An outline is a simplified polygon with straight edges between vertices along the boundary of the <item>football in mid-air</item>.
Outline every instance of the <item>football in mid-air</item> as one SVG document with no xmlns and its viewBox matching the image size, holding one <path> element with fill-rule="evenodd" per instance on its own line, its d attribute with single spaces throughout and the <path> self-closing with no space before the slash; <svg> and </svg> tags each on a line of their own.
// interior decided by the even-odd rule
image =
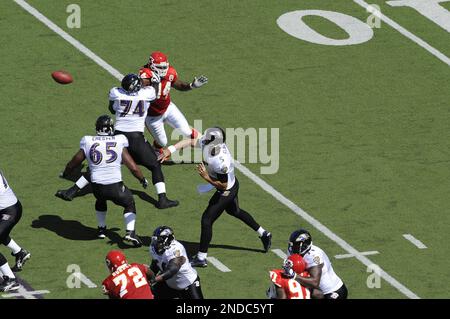
<svg viewBox="0 0 450 319">
<path fill-rule="evenodd" d="M 73 77 L 68 72 L 60 70 L 61 71 L 55 71 L 51 74 L 53 79 L 57 82 L 61 84 L 68 84 L 73 82 Z"/>
</svg>

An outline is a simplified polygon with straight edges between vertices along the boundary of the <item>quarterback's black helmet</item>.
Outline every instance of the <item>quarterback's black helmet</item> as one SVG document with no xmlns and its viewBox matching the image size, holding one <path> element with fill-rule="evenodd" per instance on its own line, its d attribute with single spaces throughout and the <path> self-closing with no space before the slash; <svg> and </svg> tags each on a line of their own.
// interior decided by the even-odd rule
<svg viewBox="0 0 450 319">
<path fill-rule="evenodd" d="M 206 130 L 201 140 L 204 145 L 208 145 L 211 143 L 214 145 L 221 144 L 226 142 L 226 135 L 225 131 L 221 128 L 219 127 L 211 127 Z"/>
<path fill-rule="evenodd" d="M 142 86 L 142 80 L 138 75 L 134 74 L 127 74 L 122 80 L 121 85 L 124 90 L 131 93 L 134 93 L 140 90 Z"/>
<path fill-rule="evenodd" d="M 154 230 L 151 241 L 151 245 L 156 253 L 160 256 L 165 250 L 169 248 L 174 239 L 175 239 L 173 230 L 170 227 L 166 226 L 159 226 Z"/>
<path fill-rule="evenodd" d="M 312 243 L 312 238 L 310 234 L 307 230 L 303 229 L 300 229 L 295 231 L 291 234 L 289 239 L 288 250 L 290 254 L 299 254 L 303 256 L 310 250 Z"/>
<path fill-rule="evenodd" d="M 96 121 L 96 129 L 97 135 L 114 135 L 114 122 L 112 118 L 110 116 L 106 115 L 101 115 Z"/>
</svg>

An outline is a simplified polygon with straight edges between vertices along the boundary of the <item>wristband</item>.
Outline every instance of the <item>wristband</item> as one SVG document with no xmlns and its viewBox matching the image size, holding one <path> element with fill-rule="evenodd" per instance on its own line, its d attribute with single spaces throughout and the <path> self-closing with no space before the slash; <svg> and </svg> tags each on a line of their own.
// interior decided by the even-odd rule
<svg viewBox="0 0 450 319">
<path fill-rule="evenodd" d="M 176 147 L 174 145 L 170 145 L 168 148 L 168 149 L 170 152 L 172 154 L 177 151 Z"/>
</svg>

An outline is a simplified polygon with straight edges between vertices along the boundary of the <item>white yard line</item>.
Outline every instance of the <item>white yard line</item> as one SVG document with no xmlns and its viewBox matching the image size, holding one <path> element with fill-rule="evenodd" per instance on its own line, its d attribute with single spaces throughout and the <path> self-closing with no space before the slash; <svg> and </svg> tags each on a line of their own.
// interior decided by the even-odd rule
<svg viewBox="0 0 450 319">
<path fill-rule="evenodd" d="M 423 48 L 443 62 L 450 66 L 450 58 L 423 40 L 406 29 L 391 19 L 363 0 L 352 0 L 357 4 L 366 9 L 371 8 L 371 12 L 381 19 L 384 22 Z"/>
<path fill-rule="evenodd" d="M 4 294 L 1 296 L 4 298 L 8 298 L 23 297 L 26 299 L 38 299 L 33 295 L 41 295 L 51 293 L 47 290 L 29 291 L 24 288 L 24 287 L 20 287 L 22 288 L 19 288 L 18 292 L 14 293 Z"/>
<path fill-rule="evenodd" d="M 281 203 L 288 207 L 296 214 L 304 219 L 310 224 L 349 253 L 354 255 L 359 261 L 368 267 L 374 264 L 366 257 L 362 255 L 354 248 L 341 238 L 313 217 L 307 213 L 259 177 L 257 176 L 240 163 L 236 162 L 236 168 Z M 78 50 L 90 58 L 99 65 L 120 81 L 123 75 L 117 70 L 95 54 L 56 25 L 23 0 L 13 0 L 20 6 L 39 20 L 52 30 L 74 46 Z M 403 294 L 409 298 L 419 298 L 418 296 L 386 272 L 380 269 L 380 276 Z"/>
<path fill-rule="evenodd" d="M 340 254 L 342 255 L 337 255 L 333 256 L 337 259 L 341 259 L 350 258 L 356 257 L 352 254 Z M 365 252 L 360 252 L 360 254 L 365 256 L 379 254 L 379 252 L 377 251 L 367 251 Z"/>
<path fill-rule="evenodd" d="M 207 261 L 209 262 L 215 267 L 222 272 L 231 272 L 231 270 L 216 258 L 212 257 L 206 257 Z"/>
<path fill-rule="evenodd" d="M 81 272 L 77 272 L 72 275 L 76 277 L 89 288 L 95 288 L 98 286 L 94 283 L 87 277 L 82 273 Z"/>
<path fill-rule="evenodd" d="M 421 241 L 417 239 L 413 236 L 410 234 L 403 234 L 403 237 L 409 241 L 417 247 L 417 248 L 422 249 L 426 249 L 427 247 Z"/>
<path fill-rule="evenodd" d="M 283 251 L 280 249 L 272 249 L 271 251 L 276 254 L 276 255 L 282 259 L 286 259 L 287 258 L 287 254 Z"/>
</svg>

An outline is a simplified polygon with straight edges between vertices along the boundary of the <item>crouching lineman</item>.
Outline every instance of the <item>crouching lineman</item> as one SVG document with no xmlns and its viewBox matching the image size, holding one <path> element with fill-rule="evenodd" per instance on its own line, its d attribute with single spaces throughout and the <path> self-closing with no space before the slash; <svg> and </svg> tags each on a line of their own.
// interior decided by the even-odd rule
<svg viewBox="0 0 450 319">
<path fill-rule="evenodd" d="M 216 191 L 210 200 L 208 206 L 202 215 L 201 224 L 201 231 L 199 252 L 193 259 L 191 263 L 194 267 L 207 267 L 207 260 L 206 260 L 208 248 L 212 238 L 212 227 L 214 222 L 220 217 L 224 210 L 232 216 L 239 219 L 259 234 L 265 253 L 270 249 L 272 235 L 258 224 L 249 213 L 239 207 L 238 199 L 239 183 L 234 173 L 234 161 L 225 143 L 225 132 L 220 128 L 215 127 L 207 129 L 202 137 L 190 140 L 183 140 L 174 145 L 168 146 L 159 157 L 161 161 L 168 159 L 172 153 L 178 150 L 189 146 L 201 148 L 206 166 L 202 163 L 197 166 L 198 173 L 203 179 L 216 188 Z"/>
<path fill-rule="evenodd" d="M 9 235 L 14 226 L 18 223 L 22 215 L 22 206 L 12 190 L 9 186 L 7 181 L 2 172 L 0 170 L 0 243 L 11 249 L 13 255 L 16 259 L 16 263 L 14 267 L 14 271 L 20 271 L 25 263 L 31 256 L 29 252 L 21 248 Z M 0 253 L 0 272 L 4 280 L 0 284 L 0 292 L 12 291 L 20 288 L 20 284 L 17 282 L 16 278 L 3 254 Z"/>
<path fill-rule="evenodd" d="M 306 268 L 310 276 L 306 277 L 297 276 L 296 280 L 302 285 L 309 288 L 318 289 L 323 293 L 325 299 L 347 299 L 347 289 L 344 283 L 335 273 L 328 257 L 322 249 L 312 244 L 312 238 L 309 232 L 303 229 L 295 230 L 289 237 L 288 255 L 300 254 L 306 263 Z"/>
<path fill-rule="evenodd" d="M 135 246 L 141 246 L 142 242 L 135 233 L 136 208 L 133 196 L 131 192 L 124 184 L 122 180 L 121 165 L 122 161 L 127 166 L 130 171 L 140 182 L 144 188 L 147 188 L 148 182 L 135 162 L 127 150 L 128 144 L 128 139 L 122 134 L 114 135 L 114 129 L 113 120 L 107 115 L 102 115 L 97 120 L 95 125 L 97 134 L 96 136 L 85 136 L 81 139 L 80 148 L 67 165 L 63 174 L 69 174 L 86 159 L 88 160 L 93 191 L 96 200 L 95 207 L 98 224 L 98 238 L 106 238 L 106 225 L 107 203 L 108 200 L 124 208 L 124 217 L 126 228 L 126 233 L 123 239 Z"/>
<path fill-rule="evenodd" d="M 311 299 L 310 291 L 294 279 L 298 276 L 310 276 L 306 271 L 306 264 L 302 257 L 298 254 L 293 254 L 283 261 L 283 269 L 275 269 L 269 272 L 272 284 L 268 291 L 268 297 L 272 299 Z"/>
<path fill-rule="evenodd" d="M 153 274 L 146 265 L 134 263 L 130 264 L 127 261 L 125 256 L 121 251 L 113 250 L 108 253 L 105 259 L 106 264 L 111 274 L 103 281 L 103 293 L 109 296 L 110 299 L 154 299 L 147 278 L 151 278 Z"/>
<path fill-rule="evenodd" d="M 175 239 L 173 231 L 169 226 L 161 226 L 154 229 L 150 247 L 150 253 L 152 257 L 151 269 L 156 275 L 152 281 L 152 288 L 156 299 L 171 299 L 175 298 L 188 299 L 203 299 L 203 296 L 200 283 L 200 279 L 196 271 L 190 264 L 184 246 Z"/>
</svg>

